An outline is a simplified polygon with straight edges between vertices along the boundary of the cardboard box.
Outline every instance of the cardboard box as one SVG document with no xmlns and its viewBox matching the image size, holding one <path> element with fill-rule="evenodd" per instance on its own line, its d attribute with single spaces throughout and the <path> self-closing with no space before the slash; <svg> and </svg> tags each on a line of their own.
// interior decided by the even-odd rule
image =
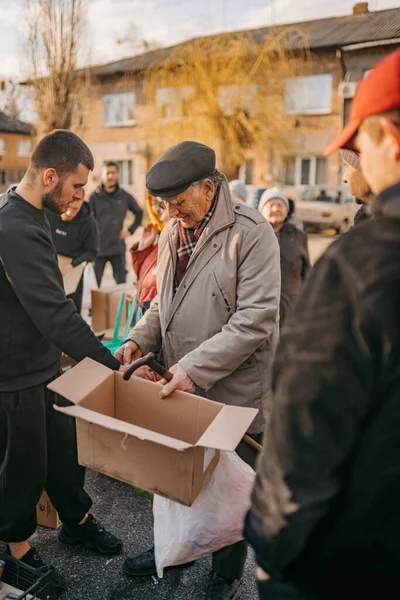
<svg viewBox="0 0 400 600">
<path fill-rule="evenodd" d="M 126 284 L 121 284 L 112 288 L 96 289 L 91 291 L 91 299 L 92 303 L 91 307 L 92 323 L 92 329 L 97 332 L 113 329 L 115 324 L 121 293 L 121 291 L 132 291 L 132 285 Z M 126 323 L 127 315 L 126 303 L 124 309 L 121 321 L 121 327 Z"/>
<path fill-rule="evenodd" d="M 159 399 L 160 385 L 133 376 L 128 382 L 123 380 L 122 373 L 113 371 L 87 357 L 75 367 L 50 384 L 49 388 L 72 402 L 74 406 L 53 408 L 76 419 L 78 443 L 78 455 L 80 464 L 145 490 L 161 495 L 188 506 L 192 504 L 218 463 L 220 450 L 234 451 L 257 414 L 257 409 L 229 406 L 180 391 L 174 392 L 168 400 Z"/>
<path fill-rule="evenodd" d="M 55 529 L 59 528 L 61 526 L 61 522 L 59 519 L 58 514 L 56 510 L 50 501 L 49 497 L 44 490 L 41 496 L 39 502 L 36 507 L 37 518 L 37 522 L 39 526 Z"/>
</svg>

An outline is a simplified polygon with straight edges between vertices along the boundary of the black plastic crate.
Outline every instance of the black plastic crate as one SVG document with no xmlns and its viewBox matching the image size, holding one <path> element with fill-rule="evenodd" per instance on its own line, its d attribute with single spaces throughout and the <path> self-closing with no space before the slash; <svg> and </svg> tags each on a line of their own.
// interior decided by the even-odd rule
<svg viewBox="0 0 400 600">
<path fill-rule="evenodd" d="M 52 568 L 44 568 L 36 569 L 14 558 L 7 554 L 3 555 L 0 554 L 0 559 L 5 561 L 5 567 L 2 580 L 9 585 L 23 591 L 17 600 L 55 600 L 57 597 L 55 587 L 54 572 Z"/>
</svg>

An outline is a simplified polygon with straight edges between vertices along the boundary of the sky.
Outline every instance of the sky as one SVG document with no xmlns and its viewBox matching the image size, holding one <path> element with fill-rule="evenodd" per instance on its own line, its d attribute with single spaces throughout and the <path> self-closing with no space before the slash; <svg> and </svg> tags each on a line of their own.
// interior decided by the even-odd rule
<svg viewBox="0 0 400 600">
<path fill-rule="evenodd" d="M 118 45 L 116 40 L 125 36 L 135 26 L 143 39 L 155 41 L 161 45 L 168 46 L 193 37 L 230 30 L 248 29 L 266 26 L 272 23 L 284 23 L 308 20 L 325 17 L 351 14 L 353 5 L 358 0 L 150 0 L 88 0 L 88 22 L 87 39 L 90 46 L 90 63 L 95 64 L 112 61 L 134 53 L 129 47 Z M 25 0 L 0 0 L 0 79 L 5 78 L 23 76 L 21 69 L 21 13 Z M 382 10 L 388 8 L 400 7 L 400 0 L 369 0 L 370 10 Z"/>
</svg>

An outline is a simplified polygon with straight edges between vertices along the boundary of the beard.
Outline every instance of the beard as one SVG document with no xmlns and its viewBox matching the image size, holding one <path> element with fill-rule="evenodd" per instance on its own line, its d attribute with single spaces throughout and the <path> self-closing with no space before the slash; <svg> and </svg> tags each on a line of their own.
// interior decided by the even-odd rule
<svg viewBox="0 0 400 600">
<path fill-rule="evenodd" d="M 56 185 L 56 187 L 52 191 L 48 193 L 43 196 L 42 203 L 43 207 L 48 209 L 52 212 L 58 214 L 62 214 L 65 212 L 66 208 L 61 200 L 62 196 L 63 182 L 60 180 Z"/>
</svg>

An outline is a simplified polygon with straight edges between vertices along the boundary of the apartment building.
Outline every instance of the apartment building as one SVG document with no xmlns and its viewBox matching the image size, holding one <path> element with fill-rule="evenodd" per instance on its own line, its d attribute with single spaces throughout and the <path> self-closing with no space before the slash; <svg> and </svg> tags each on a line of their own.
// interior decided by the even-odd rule
<svg viewBox="0 0 400 600">
<path fill-rule="evenodd" d="M 286 187 L 295 198 L 305 186 L 316 184 L 340 185 L 342 171 L 339 155 L 324 159 L 322 152 L 327 143 L 336 135 L 348 118 L 351 102 L 359 82 L 381 57 L 400 46 L 400 8 L 371 12 L 366 1 L 355 5 L 351 15 L 304 22 L 295 24 L 304 34 L 311 52 L 306 75 L 285 80 L 282 110 L 289 118 L 291 124 L 285 150 L 266 142 L 248 151 L 245 162 L 236 174 L 248 184 L 259 186 L 269 185 L 273 182 Z M 137 56 L 93 67 L 91 93 L 85 101 L 83 136 L 93 151 L 96 161 L 96 169 L 89 183 L 90 190 L 98 184 L 102 163 L 107 160 L 115 160 L 120 164 L 121 184 L 143 202 L 145 191 L 145 173 L 155 156 L 155 146 L 160 147 L 160 140 L 155 141 L 149 134 L 149 124 L 178 121 L 190 123 L 186 102 L 191 89 L 158 89 L 156 107 L 146 105 L 144 82 L 146 70 L 170 55 L 177 47 L 163 48 Z M 268 35 L 269 27 L 250 31 L 254 39 L 260 42 Z M 188 124 L 187 137 L 191 137 L 191 130 Z M 225 90 L 215 90 L 221 95 Z M 179 45 L 184 52 L 184 43 Z"/>
</svg>

